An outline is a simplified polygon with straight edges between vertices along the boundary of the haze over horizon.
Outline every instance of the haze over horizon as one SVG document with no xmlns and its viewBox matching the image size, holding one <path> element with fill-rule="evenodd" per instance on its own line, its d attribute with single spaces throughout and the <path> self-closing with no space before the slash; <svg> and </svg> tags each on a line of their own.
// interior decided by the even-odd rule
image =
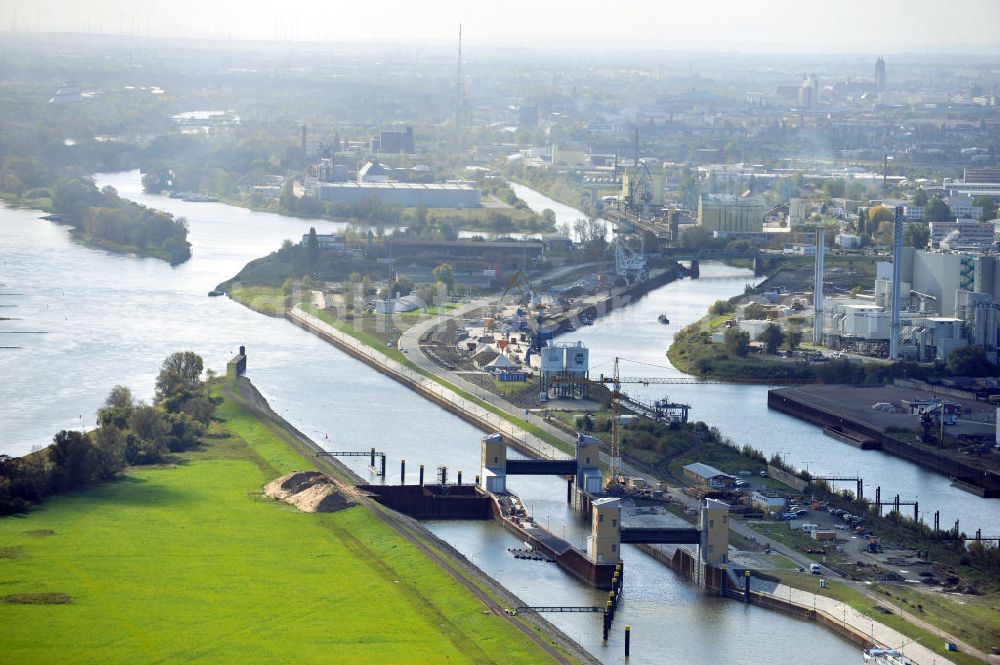
<svg viewBox="0 0 1000 665">
<path fill-rule="evenodd" d="M 845 0 L 837 5 L 808 5 L 792 0 L 718 0 L 714 3 L 649 5 L 637 0 L 624 0 L 613 8 L 595 0 L 535 2 L 511 0 L 500 9 L 494 4 L 431 0 L 418 6 L 398 0 L 346 4 L 304 0 L 292 6 L 256 1 L 218 0 L 177 0 L 169 6 L 125 0 L 94 0 L 83 5 L 73 0 L 4 0 L 0 5 L 0 26 L 11 32 L 43 32 L 295 42 L 454 42 L 460 21 L 468 45 L 504 43 L 535 46 L 608 45 L 683 50 L 785 52 L 903 52 L 1000 53 L 1000 3 L 992 0 L 955 0 L 947 4 L 927 1 L 886 0 L 873 3 L 860 0 Z"/>
</svg>

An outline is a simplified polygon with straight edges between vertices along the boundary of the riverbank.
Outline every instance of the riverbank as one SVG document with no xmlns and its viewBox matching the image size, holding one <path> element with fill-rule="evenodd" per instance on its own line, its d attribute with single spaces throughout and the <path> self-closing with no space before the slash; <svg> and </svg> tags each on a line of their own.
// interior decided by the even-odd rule
<svg viewBox="0 0 1000 665">
<path fill-rule="evenodd" d="M 351 663 L 449 659 L 455 662 L 576 662 L 541 636 L 535 626 L 519 625 L 502 611 L 507 602 L 484 577 L 476 584 L 440 564 L 444 556 L 437 541 L 394 525 L 363 505 L 327 514 L 303 514 L 260 497 L 261 485 L 291 470 L 315 466 L 231 393 L 217 410 L 222 432 L 197 449 L 153 468 L 131 468 L 121 480 L 55 498 L 22 517 L 0 519 L 0 563 L 7 581 L 0 604 L 5 656 L 15 662 L 60 662 L 75 654 L 100 654 L 103 663 L 206 659 L 223 664 L 285 659 L 293 653 L 297 662 L 328 662 L 332 654 Z"/>
<path fill-rule="evenodd" d="M 714 315 L 709 314 L 677 333 L 666 354 L 672 365 L 680 371 L 699 378 L 733 382 L 769 385 L 786 381 L 812 381 L 817 379 L 815 370 L 807 363 L 800 359 L 777 356 L 747 349 L 742 356 L 727 349 L 726 344 L 712 341 L 712 333 L 723 332 L 728 329 L 724 325 L 731 315 Z"/>
<path fill-rule="evenodd" d="M 897 646 L 907 640 L 902 635 L 907 635 L 911 637 L 922 637 L 926 636 L 918 626 L 906 627 L 904 621 L 904 625 L 896 625 L 895 628 L 903 633 L 898 633 L 891 629 L 887 629 L 886 635 L 893 635 L 892 641 L 887 640 L 879 642 L 886 645 Z M 379 354 L 382 352 L 376 350 L 372 347 L 367 350 L 357 348 L 350 341 L 342 337 L 339 341 L 334 343 L 348 351 L 360 359 L 365 360 L 370 364 L 377 361 L 377 356 L 372 354 Z M 860 617 L 862 612 L 865 612 L 864 619 L 853 623 L 861 626 L 861 621 L 869 622 L 869 625 L 880 625 L 875 618 L 879 614 L 873 604 L 870 606 L 863 606 L 859 605 L 857 612 Z M 807 618 L 818 621 L 839 632 L 846 630 L 849 632 L 857 630 L 857 626 L 851 627 L 852 623 L 847 626 L 837 625 L 827 621 L 816 615 L 812 615 L 805 617 Z M 447 408 L 457 406 L 446 394 L 433 394 L 431 395 L 425 395 Z M 758 603 L 766 607 L 773 609 L 781 609 L 785 612 L 786 608 L 776 607 L 782 603 L 781 598 L 776 596 L 772 601 Z M 392 362 L 381 361 L 374 365 L 380 371 L 384 371 L 391 370 Z M 959 658 L 956 662 L 961 663 L 967 663 L 976 662 L 973 660 L 967 660 Z M 798 613 L 798 609 L 793 608 L 790 613 L 800 616 L 805 616 Z M 329 342 L 334 340 L 327 338 L 329 331 L 322 335 Z M 294 310 L 288 315 L 294 317 L 301 317 L 296 313 L 295 315 Z M 319 329 L 314 323 L 312 326 L 319 335 Z M 633 469 L 628 471 L 630 473 L 639 473 Z M 532 453 L 533 456 L 537 456 L 537 453 Z M 882 626 L 878 630 L 883 631 Z M 763 536 L 759 539 L 763 540 Z M 853 612 L 856 610 L 849 610 Z"/>
</svg>

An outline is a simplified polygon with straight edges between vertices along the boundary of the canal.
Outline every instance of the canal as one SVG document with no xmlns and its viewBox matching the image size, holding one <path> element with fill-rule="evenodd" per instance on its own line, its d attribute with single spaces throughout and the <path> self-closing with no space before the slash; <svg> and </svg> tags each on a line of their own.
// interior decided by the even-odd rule
<svg viewBox="0 0 1000 665">
<path fill-rule="evenodd" d="M 38 219 L 37 212 L 0 208 L 0 284 L 6 320 L 0 352 L 0 453 L 21 454 L 48 443 L 57 429 L 93 425 L 95 411 L 114 384 L 126 384 L 148 400 L 161 359 L 173 351 L 191 349 L 203 355 L 209 367 L 220 369 L 239 344 L 248 345 L 250 377 L 283 416 L 316 440 L 340 449 L 386 448 L 391 470 L 407 458 L 408 482 L 416 482 L 417 464 L 425 464 L 430 477 L 439 464 L 474 477 L 479 457 L 480 431 L 284 320 L 264 317 L 224 298 L 207 298 L 207 291 L 236 273 L 247 261 L 275 250 L 286 237 L 297 241 L 311 226 L 328 233 L 339 225 L 254 212 L 215 203 L 191 203 L 142 194 L 138 172 L 98 175 L 98 185 L 113 185 L 124 196 L 189 218 L 194 255 L 190 261 L 173 269 L 162 261 L 117 255 L 84 247 L 70 240 L 67 229 Z M 751 665 L 798 660 L 807 644 L 810 662 L 838 664 L 856 660 L 856 648 L 814 624 L 705 595 L 630 546 L 626 550 L 626 599 L 609 646 L 600 645 L 600 620 L 592 615 L 554 615 L 547 617 L 607 663 L 622 660 L 622 629 L 628 623 L 633 629 L 633 663 L 746 663 Z M 514 559 L 505 551 L 519 542 L 492 522 L 432 523 L 431 528 L 529 604 L 601 604 L 604 595 L 579 584 L 554 565 Z M 739 291 L 747 276 L 721 268 L 719 277 L 673 284 L 586 330 L 600 365 L 615 351 L 597 348 L 630 311 L 640 324 L 649 313 L 677 300 L 680 288 L 690 302 L 690 318 L 675 305 L 666 308 L 677 325 L 693 319 L 717 297 Z M 586 531 L 565 505 L 565 484 L 558 478 L 516 478 L 510 483 L 539 521 L 582 547 Z M 643 344 L 645 358 L 664 364 L 665 331 L 612 346 L 632 358 Z M 712 422 L 710 401 L 726 398 L 725 394 L 692 399 L 698 416 Z M 744 423 L 771 423 L 771 415 L 750 405 Z"/>
</svg>

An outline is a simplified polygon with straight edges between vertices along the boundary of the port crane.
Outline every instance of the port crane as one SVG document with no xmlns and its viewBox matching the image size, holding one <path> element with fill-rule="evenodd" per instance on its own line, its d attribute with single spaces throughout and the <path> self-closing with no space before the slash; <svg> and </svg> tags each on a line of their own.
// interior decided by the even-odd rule
<svg viewBox="0 0 1000 665">
<path fill-rule="evenodd" d="M 633 384 L 646 385 L 671 383 L 673 381 L 666 377 L 644 377 L 622 376 L 620 372 L 620 364 L 621 358 L 616 356 L 614 360 L 613 375 L 609 377 L 602 375 L 596 381 L 611 388 L 612 416 L 612 431 L 609 470 L 609 476 L 606 486 L 607 488 L 622 487 L 625 483 L 625 478 L 622 472 L 621 449 L 621 418 L 623 395 L 621 388 L 623 384 Z"/>
</svg>

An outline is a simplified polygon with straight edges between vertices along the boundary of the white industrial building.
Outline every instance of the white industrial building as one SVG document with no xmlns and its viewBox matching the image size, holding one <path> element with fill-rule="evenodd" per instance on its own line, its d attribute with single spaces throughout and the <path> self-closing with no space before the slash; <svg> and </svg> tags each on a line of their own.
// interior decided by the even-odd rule
<svg viewBox="0 0 1000 665">
<path fill-rule="evenodd" d="M 553 344 L 541 348 L 539 371 L 541 382 L 541 391 L 552 397 L 585 398 L 587 394 L 589 367 L 589 349 L 580 342 L 572 344 Z"/>
<path fill-rule="evenodd" d="M 996 362 L 998 347 L 998 316 L 1000 309 L 1000 274 L 997 256 L 934 252 L 903 249 L 900 276 L 900 329 L 899 346 L 901 357 L 922 361 L 945 360 L 955 348 L 969 344 L 983 347 L 989 359 Z M 827 346 L 875 355 L 887 356 L 891 337 L 892 263 L 883 262 L 877 265 L 875 298 L 826 298 L 822 309 L 823 339 Z"/>
</svg>

